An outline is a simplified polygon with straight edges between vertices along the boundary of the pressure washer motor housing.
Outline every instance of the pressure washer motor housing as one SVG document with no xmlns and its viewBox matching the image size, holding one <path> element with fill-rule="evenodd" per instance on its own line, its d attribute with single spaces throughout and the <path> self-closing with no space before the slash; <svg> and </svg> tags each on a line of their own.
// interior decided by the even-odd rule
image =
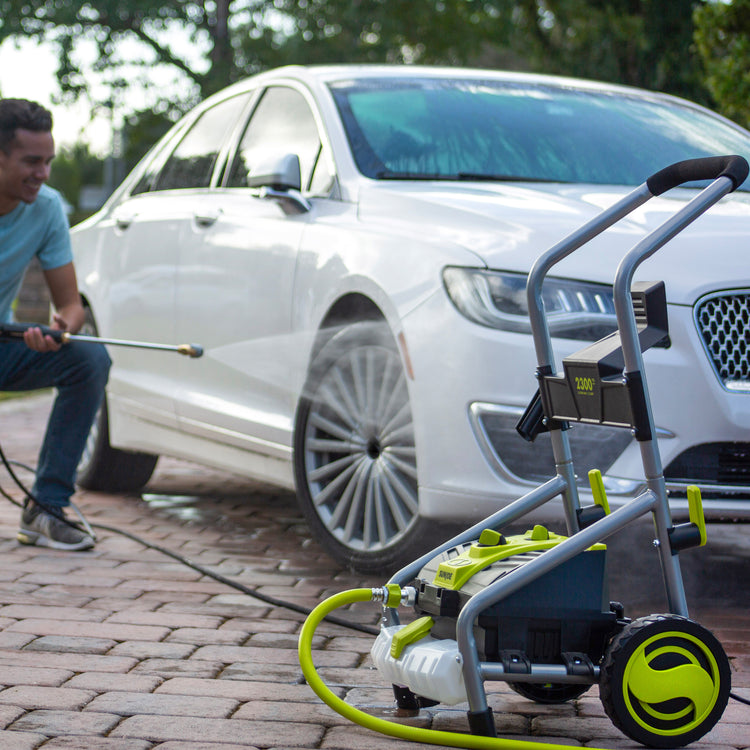
<svg viewBox="0 0 750 750">
<path fill-rule="evenodd" d="M 595 544 L 501 601 L 488 607 L 477 618 L 473 630 L 479 659 L 499 664 L 513 689 L 531 700 L 553 703 L 569 700 L 583 694 L 595 680 L 595 666 L 602 661 L 607 644 L 628 622 L 619 603 L 609 602 L 605 544 Z M 408 686 L 409 690 L 396 689 L 396 697 L 401 709 L 437 702 L 450 705 L 467 701 L 455 636 L 458 614 L 469 599 L 499 579 L 561 543 L 566 538 L 537 525 L 523 535 L 506 537 L 490 528 L 484 531 L 477 542 L 453 547 L 431 560 L 412 584 L 416 590 L 414 609 L 420 617 L 405 627 L 384 628 L 372 648 L 374 665 L 396 685 Z M 542 666 L 553 667 L 566 676 L 585 678 L 587 683 L 535 683 L 526 681 Z"/>
</svg>

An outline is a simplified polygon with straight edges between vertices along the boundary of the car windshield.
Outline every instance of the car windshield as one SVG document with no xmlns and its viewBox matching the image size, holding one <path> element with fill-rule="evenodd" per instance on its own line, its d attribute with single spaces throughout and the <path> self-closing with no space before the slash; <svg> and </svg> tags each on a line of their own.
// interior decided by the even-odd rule
<svg viewBox="0 0 750 750">
<path fill-rule="evenodd" d="M 493 80 L 416 78 L 405 79 L 372 78 L 331 83 L 330 87 L 340 113 L 357 166 L 365 176 L 376 179 L 508 180 L 625 185 L 638 185 L 655 172 L 673 162 L 695 157 L 738 154 L 750 159 L 750 134 L 700 108 L 632 93 L 598 91 L 553 85 L 498 82 Z"/>
</svg>

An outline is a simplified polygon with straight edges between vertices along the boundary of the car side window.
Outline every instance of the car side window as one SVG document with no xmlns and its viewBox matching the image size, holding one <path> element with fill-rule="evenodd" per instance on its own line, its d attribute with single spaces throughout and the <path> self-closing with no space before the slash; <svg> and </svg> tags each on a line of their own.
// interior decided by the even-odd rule
<svg viewBox="0 0 750 750">
<path fill-rule="evenodd" d="M 276 86 L 266 90 L 254 111 L 246 128 L 228 175 L 226 187 L 247 187 L 247 178 L 262 165 L 267 165 L 270 160 L 295 153 L 300 159 L 301 183 L 303 192 L 313 191 L 318 195 L 331 188 L 332 177 L 323 158 L 321 141 L 314 116 L 305 98 L 296 90 L 288 87 Z"/>
<path fill-rule="evenodd" d="M 166 190 L 208 187 L 223 143 L 235 126 L 247 101 L 247 95 L 230 98 L 205 111 L 181 139 L 161 170 L 152 190 Z"/>
</svg>

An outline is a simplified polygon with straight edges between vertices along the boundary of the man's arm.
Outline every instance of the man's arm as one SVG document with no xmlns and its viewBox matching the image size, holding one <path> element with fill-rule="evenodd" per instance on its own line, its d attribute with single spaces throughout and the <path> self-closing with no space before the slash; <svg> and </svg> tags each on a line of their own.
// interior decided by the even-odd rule
<svg viewBox="0 0 750 750">
<path fill-rule="evenodd" d="M 65 330 L 71 333 L 77 333 L 85 322 L 85 313 L 80 298 L 74 266 L 72 262 L 62 266 L 44 271 L 45 280 L 49 289 L 55 311 L 53 317 L 51 327 L 58 330 Z M 61 347 L 49 336 L 44 337 L 38 328 L 30 328 L 24 335 L 24 340 L 29 347 L 39 352 L 56 351 Z"/>
</svg>

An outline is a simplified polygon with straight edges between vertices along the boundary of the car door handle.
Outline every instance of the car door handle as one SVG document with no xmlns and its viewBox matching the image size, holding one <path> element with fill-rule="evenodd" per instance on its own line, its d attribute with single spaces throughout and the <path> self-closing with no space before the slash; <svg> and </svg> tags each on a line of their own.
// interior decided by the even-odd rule
<svg viewBox="0 0 750 750">
<path fill-rule="evenodd" d="M 134 220 L 136 215 L 134 214 L 128 214 L 122 213 L 114 216 L 114 221 L 116 228 L 122 231 L 127 230 Z"/>
<path fill-rule="evenodd" d="M 221 211 L 216 211 L 214 212 L 209 212 L 195 213 L 194 216 L 195 223 L 200 227 L 205 228 L 212 226 L 218 219 L 220 215 Z"/>
</svg>

